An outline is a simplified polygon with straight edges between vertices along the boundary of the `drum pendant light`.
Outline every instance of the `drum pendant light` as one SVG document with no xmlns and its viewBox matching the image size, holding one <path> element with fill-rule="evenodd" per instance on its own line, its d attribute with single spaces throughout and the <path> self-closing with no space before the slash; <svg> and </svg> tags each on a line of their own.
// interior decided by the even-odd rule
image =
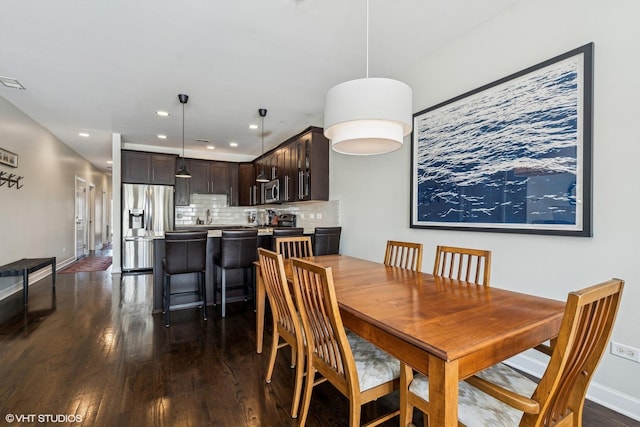
<svg viewBox="0 0 640 427">
<path fill-rule="evenodd" d="M 179 100 L 182 105 L 182 165 L 176 173 L 175 176 L 179 178 L 191 178 L 191 174 L 187 170 L 185 162 L 185 157 L 184 126 L 184 121 L 185 123 L 184 114 L 184 107 L 188 100 L 188 95 L 182 94 L 178 95 Z"/>
<path fill-rule="evenodd" d="M 324 135 L 331 140 L 333 150 L 340 153 L 355 155 L 370 155 L 387 153 L 402 148 L 404 137 L 412 131 L 412 89 L 403 82 L 386 78 L 369 78 L 369 0 L 366 4 L 366 46 L 366 78 L 348 81 L 335 86 L 326 93 L 324 116 Z"/>
<path fill-rule="evenodd" d="M 267 113 L 267 109 L 262 108 L 258 110 L 259 114 L 262 119 L 261 136 L 262 134 L 262 156 L 264 153 L 264 117 L 265 117 Z M 264 171 L 264 165 L 261 161 L 261 170 L 260 174 L 256 177 L 256 182 L 263 183 L 269 182 L 269 180 Z"/>
</svg>

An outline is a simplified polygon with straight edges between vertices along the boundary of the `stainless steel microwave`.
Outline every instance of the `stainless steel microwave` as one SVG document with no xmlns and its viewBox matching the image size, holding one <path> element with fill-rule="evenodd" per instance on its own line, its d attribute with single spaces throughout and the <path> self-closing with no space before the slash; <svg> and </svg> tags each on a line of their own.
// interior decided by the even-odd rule
<svg viewBox="0 0 640 427">
<path fill-rule="evenodd" d="M 274 179 L 264 184 L 264 198 L 263 196 L 264 203 L 280 203 L 280 183 L 279 179 Z"/>
</svg>

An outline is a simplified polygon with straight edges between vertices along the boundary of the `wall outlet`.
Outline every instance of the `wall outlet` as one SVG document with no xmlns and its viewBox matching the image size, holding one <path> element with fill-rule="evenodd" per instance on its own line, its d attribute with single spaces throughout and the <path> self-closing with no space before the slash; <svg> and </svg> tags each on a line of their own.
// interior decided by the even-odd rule
<svg viewBox="0 0 640 427">
<path fill-rule="evenodd" d="M 611 341 L 611 350 L 610 348 L 611 353 L 617 356 L 634 361 L 640 363 L 640 349 L 639 349 L 613 341 Z"/>
</svg>

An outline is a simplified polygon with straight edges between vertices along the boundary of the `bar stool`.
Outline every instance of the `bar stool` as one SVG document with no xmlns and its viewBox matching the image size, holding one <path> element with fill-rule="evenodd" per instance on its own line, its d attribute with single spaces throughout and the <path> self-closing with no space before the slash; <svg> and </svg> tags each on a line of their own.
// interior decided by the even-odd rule
<svg viewBox="0 0 640 427">
<path fill-rule="evenodd" d="M 198 307 L 202 308 L 203 319 L 207 321 L 205 276 L 206 260 L 207 231 L 198 232 L 165 232 L 165 256 L 162 261 L 164 271 L 163 292 L 163 311 L 166 328 L 170 326 L 170 311 L 183 308 Z M 171 277 L 175 274 L 198 273 L 197 287 L 175 292 L 171 291 Z M 189 294 L 197 295 L 199 300 L 176 304 L 171 304 L 171 298 Z"/>
<path fill-rule="evenodd" d="M 252 281 L 254 276 L 252 272 L 253 264 L 257 259 L 257 230 L 222 230 L 221 249 L 220 254 L 214 254 L 213 258 L 214 294 L 214 305 L 217 305 L 217 294 L 221 293 L 222 313 L 223 318 L 226 314 L 226 301 L 227 303 L 226 291 L 232 289 L 244 287 L 245 291 L 243 299 L 246 300 L 248 293 L 248 282 Z M 226 280 L 227 270 L 243 269 L 243 285 L 227 288 Z M 218 291 L 218 268 L 221 269 L 221 289 Z M 251 284 L 253 291 L 255 291 L 255 286 Z M 247 270 L 251 273 L 247 278 Z"/>
<path fill-rule="evenodd" d="M 288 227 L 284 228 L 274 228 L 272 234 L 272 251 L 276 252 L 276 239 L 279 237 L 296 237 L 303 236 L 304 230 L 303 228 L 293 227 Z"/>
<path fill-rule="evenodd" d="M 317 255 L 339 254 L 340 239 L 341 233 L 341 227 L 315 227 L 314 234 L 314 254 Z"/>
</svg>

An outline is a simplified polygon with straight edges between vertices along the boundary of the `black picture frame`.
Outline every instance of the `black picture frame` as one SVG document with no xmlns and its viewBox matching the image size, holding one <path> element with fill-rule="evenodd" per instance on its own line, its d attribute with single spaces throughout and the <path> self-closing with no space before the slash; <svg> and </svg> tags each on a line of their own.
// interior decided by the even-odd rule
<svg viewBox="0 0 640 427">
<path fill-rule="evenodd" d="M 413 114 L 411 161 L 411 192 L 410 227 L 454 230 L 579 236 L 592 236 L 592 182 L 593 42 L 585 45 Z"/>
</svg>

